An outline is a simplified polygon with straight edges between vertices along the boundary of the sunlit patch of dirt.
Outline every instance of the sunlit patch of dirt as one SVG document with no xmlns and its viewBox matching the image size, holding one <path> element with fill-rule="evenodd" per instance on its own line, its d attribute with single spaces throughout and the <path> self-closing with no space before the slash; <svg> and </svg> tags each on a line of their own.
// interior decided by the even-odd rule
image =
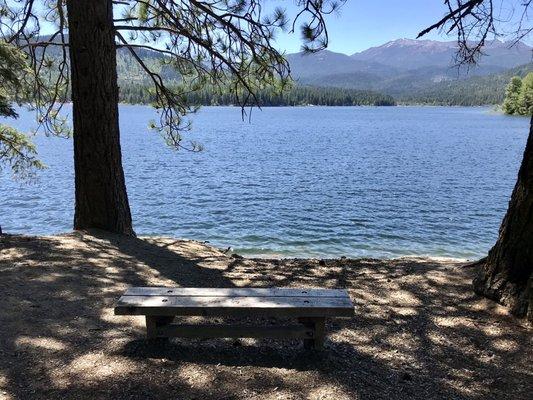
<svg viewBox="0 0 533 400">
<path fill-rule="evenodd" d="M 46 237 L 0 236 L 0 291 L 2 298 L 0 317 L 0 399 L 227 399 L 492 399 L 527 399 L 533 391 L 533 344 L 531 327 L 509 315 L 507 309 L 473 294 L 470 282 L 476 271 L 456 261 L 407 258 L 388 260 L 249 259 L 225 253 L 204 243 L 170 238 L 130 238 L 100 232 L 76 233 Z M 127 287 L 151 285 L 193 287 L 323 287 L 347 289 L 355 305 L 355 316 L 350 319 L 332 319 L 327 322 L 328 337 L 323 351 L 305 351 L 297 340 L 216 339 L 210 340 L 175 339 L 166 344 L 149 344 L 144 337 L 144 318 L 113 315 L 114 303 Z M 243 323 L 273 322 L 244 320 Z M 194 322 L 202 318 L 187 318 Z"/>
</svg>

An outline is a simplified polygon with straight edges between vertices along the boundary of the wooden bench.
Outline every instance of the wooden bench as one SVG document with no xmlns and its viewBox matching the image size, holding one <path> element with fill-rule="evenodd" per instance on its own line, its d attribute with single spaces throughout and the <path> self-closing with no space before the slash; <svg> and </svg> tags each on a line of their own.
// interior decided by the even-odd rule
<svg viewBox="0 0 533 400">
<path fill-rule="evenodd" d="M 212 338 L 216 337 L 237 338 L 241 337 L 258 338 L 266 337 L 277 338 L 295 338 L 304 339 L 305 348 L 322 348 L 325 335 L 325 321 L 327 317 L 351 317 L 354 313 L 353 305 L 346 290 L 328 289 L 258 288 L 184 288 L 162 287 L 130 287 L 119 300 L 115 308 L 115 315 L 146 315 L 147 338 L 185 337 L 190 338 Z M 175 316 L 238 317 L 289 317 L 297 319 L 299 324 L 280 326 L 264 326 L 205 324 L 201 325 L 173 324 Z"/>
</svg>

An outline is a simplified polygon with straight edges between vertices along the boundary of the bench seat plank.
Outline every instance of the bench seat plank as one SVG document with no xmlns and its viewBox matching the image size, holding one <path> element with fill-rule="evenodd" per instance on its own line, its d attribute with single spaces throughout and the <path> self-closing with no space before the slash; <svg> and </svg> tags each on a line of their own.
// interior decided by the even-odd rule
<svg viewBox="0 0 533 400">
<path fill-rule="evenodd" d="M 151 296 L 182 296 L 187 297 L 191 296 L 198 297 L 203 296 L 210 297 L 214 296 L 219 297 L 277 297 L 324 297 L 349 298 L 348 294 L 345 290 L 335 289 L 325 289 L 305 288 L 301 289 L 289 288 L 183 288 L 161 287 L 129 287 L 124 295 Z"/>
<path fill-rule="evenodd" d="M 348 317 L 354 314 L 353 305 L 349 297 L 313 297 L 308 295 L 304 297 L 277 296 L 271 297 L 259 297 L 251 296 L 243 297 L 207 296 L 159 296 L 153 295 L 145 296 L 123 295 L 115 308 L 115 315 L 158 315 L 162 316 L 183 315 L 212 316 L 274 316 L 281 317 L 285 316 L 306 317 Z"/>
</svg>

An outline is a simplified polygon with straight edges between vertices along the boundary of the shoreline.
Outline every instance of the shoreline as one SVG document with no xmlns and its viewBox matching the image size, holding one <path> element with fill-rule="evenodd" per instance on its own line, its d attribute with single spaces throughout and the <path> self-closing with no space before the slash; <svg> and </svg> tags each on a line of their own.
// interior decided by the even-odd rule
<svg viewBox="0 0 533 400">
<path fill-rule="evenodd" d="M 422 262 L 467 263 L 472 263 L 484 257 L 484 256 L 468 258 L 463 257 L 443 256 L 424 254 L 408 254 L 388 257 L 372 256 L 322 256 L 318 255 L 308 256 L 296 256 L 280 254 L 256 253 L 240 253 L 238 249 L 234 251 L 231 246 L 223 246 L 211 244 L 209 241 L 204 241 L 195 239 L 161 235 L 140 235 L 135 238 L 142 239 L 148 239 L 163 240 L 167 239 L 176 240 L 182 242 L 188 242 L 200 244 L 218 251 L 230 257 L 241 259 L 245 259 L 265 261 L 278 261 L 282 260 L 291 261 L 306 261 L 304 260 L 335 262 L 361 260 L 372 260 L 384 262 L 398 260 Z M 47 235 L 34 235 L 22 233 L 13 233 L 5 232 L 0 235 L 0 244 L 3 237 L 37 238 L 46 238 L 63 237 L 78 233 L 91 233 L 83 231 L 69 231 L 60 233 Z"/>
<path fill-rule="evenodd" d="M 398 108 L 421 107 L 427 107 L 436 108 L 440 107 L 453 108 L 493 108 L 501 106 L 501 104 L 489 104 L 467 105 L 452 105 L 440 104 L 418 103 L 399 103 L 394 105 L 334 105 L 320 104 L 312 105 L 314 104 L 298 105 L 261 105 L 260 108 L 311 108 L 315 107 L 334 108 Z M 231 105 L 200 105 L 201 108 L 207 107 L 220 108 L 218 107 L 235 108 L 242 108 L 238 105 Z M 120 102 L 119 105 L 124 106 L 140 106 L 153 107 L 149 104 L 141 103 L 130 103 Z M 64 103 L 70 105 L 73 103 Z M 254 106 L 254 108 L 258 108 L 258 106 Z"/>
<path fill-rule="evenodd" d="M 315 105 L 311 104 L 301 105 L 261 105 L 260 108 L 311 108 L 315 107 L 334 108 L 397 108 L 420 107 L 425 107 L 436 108 L 440 107 L 453 108 L 490 108 L 501 107 L 501 104 L 488 104 L 466 105 L 458 105 L 460 104 L 452 105 L 440 104 L 418 103 L 398 103 L 394 105 Z M 154 108 L 150 103 L 135 103 L 119 102 L 119 106 L 144 106 Z M 208 107 L 218 108 L 222 107 L 231 108 L 241 108 L 241 106 L 228 104 L 226 105 L 200 105 L 201 108 Z M 65 102 L 64 105 L 72 106 L 72 102 Z M 529 118 L 529 116 L 516 115 L 516 116 Z M 24 104 L 20 107 L 27 107 Z M 258 108 L 256 105 L 254 108 Z"/>
<path fill-rule="evenodd" d="M 242 253 L 230 251 L 228 254 L 237 258 L 244 258 L 256 260 L 305 260 L 328 261 L 359 260 L 375 260 L 379 261 L 410 260 L 420 262 L 446 262 L 469 263 L 476 261 L 478 259 L 470 258 L 445 256 L 423 255 L 412 254 L 408 255 L 401 255 L 389 257 L 369 256 L 341 256 L 337 257 L 327 256 L 294 256 L 279 254 L 281 255 L 272 255 L 257 253 Z M 226 250 L 222 247 L 214 246 L 213 247 L 220 251 L 224 252 Z M 140 238 L 151 238 L 147 236 L 140 236 Z M 154 238 L 160 238 L 162 237 L 154 236 Z M 193 239 L 183 239 L 194 241 Z"/>
</svg>

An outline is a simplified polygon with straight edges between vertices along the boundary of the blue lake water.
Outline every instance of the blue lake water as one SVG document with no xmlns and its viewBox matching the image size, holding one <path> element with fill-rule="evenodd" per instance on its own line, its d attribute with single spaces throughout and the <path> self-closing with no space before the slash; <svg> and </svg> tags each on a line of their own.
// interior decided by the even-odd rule
<svg viewBox="0 0 533 400">
<path fill-rule="evenodd" d="M 512 190 L 528 133 L 528 119 L 498 115 L 485 108 L 411 107 L 337 107 L 267 108 L 253 111 L 251 122 L 241 120 L 240 109 L 229 107 L 206 107 L 193 117 L 193 131 L 186 137 L 200 142 L 206 147 L 202 153 L 176 152 L 166 147 L 159 135 L 147 129 L 148 121 L 156 116 L 152 108 L 141 106 L 120 106 L 124 166 L 135 228 L 138 235 L 166 235 L 204 240 L 221 247 L 232 246 L 238 253 L 273 256 L 306 256 L 392 257 L 412 255 L 470 258 L 483 256 L 494 242 Z M 32 184 L 12 181 L 5 170 L 0 177 L 0 224 L 6 233 L 52 234 L 71 230 L 73 215 L 73 177 L 72 144 L 71 140 L 38 136 L 36 140 L 40 157 L 48 166 Z M 28 130 L 33 125 L 34 115 L 23 111 L 15 126 Z"/>
</svg>

